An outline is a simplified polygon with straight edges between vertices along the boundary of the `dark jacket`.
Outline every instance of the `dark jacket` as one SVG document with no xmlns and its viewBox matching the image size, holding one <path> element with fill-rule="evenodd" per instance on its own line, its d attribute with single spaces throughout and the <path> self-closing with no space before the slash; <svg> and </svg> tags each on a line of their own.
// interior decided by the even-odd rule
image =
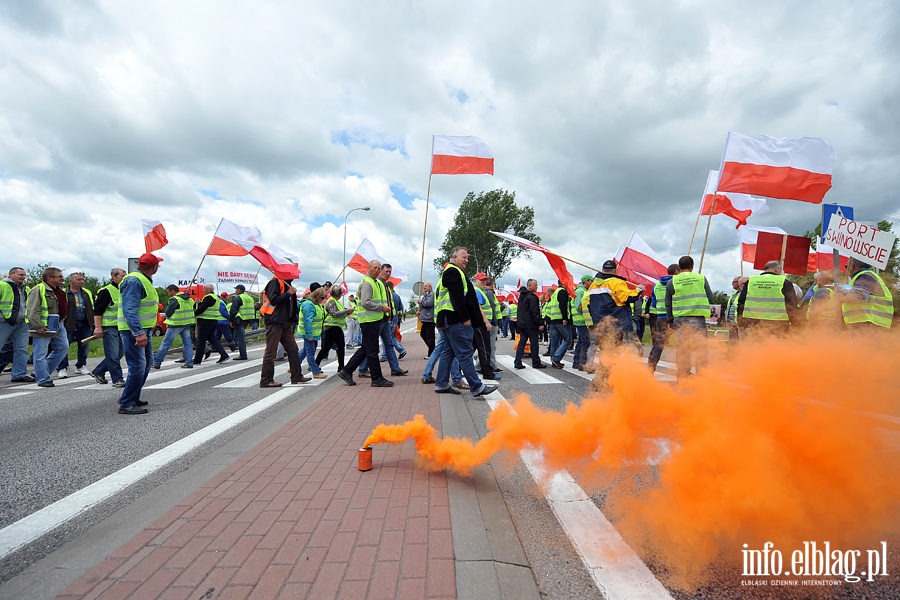
<svg viewBox="0 0 900 600">
<path fill-rule="evenodd" d="M 76 327 L 76 310 L 75 293 L 66 288 L 67 303 L 68 309 L 64 322 L 64 327 L 68 330 L 74 330 Z M 92 327 L 94 326 L 94 314 L 92 297 L 90 292 L 82 288 L 81 298 L 83 298 L 85 315 L 86 322 Z"/>
<path fill-rule="evenodd" d="M 518 321 L 517 325 L 519 329 L 536 329 L 544 324 L 541 316 L 540 303 L 536 294 L 527 289 L 527 287 L 522 286 L 519 291 L 519 296 Z"/>
<path fill-rule="evenodd" d="M 274 313 L 265 316 L 265 324 L 291 324 L 296 327 L 299 320 L 297 297 L 295 292 L 292 294 L 287 291 L 293 280 L 283 280 L 285 285 L 285 290 L 282 294 L 278 279 L 274 278 L 266 285 L 265 294 L 269 301 L 274 307 Z"/>
</svg>

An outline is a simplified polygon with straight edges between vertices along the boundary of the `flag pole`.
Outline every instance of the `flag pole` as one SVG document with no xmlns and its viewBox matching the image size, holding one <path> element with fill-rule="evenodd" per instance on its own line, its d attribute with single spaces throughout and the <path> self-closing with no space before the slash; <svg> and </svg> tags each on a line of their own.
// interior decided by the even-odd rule
<svg viewBox="0 0 900 600">
<path fill-rule="evenodd" d="M 195 284 L 197 276 L 204 260 L 208 253 L 211 248 L 212 242 L 215 238 L 215 234 L 220 226 L 224 218 L 221 218 L 219 223 L 209 244 L 207 250 L 201 258 L 201 260 L 193 276 L 189 282 L 189 287 L 191 287 Z"/>
<path fill-rule="evenodd" d="M 424 268 L 424 257 L 425 251 L 428 216 L 430 201 L 430 190 L 434 167 L 434 134 L 432 137 L 432 153 L 431 151 L 432 161 L 427 185 L 426 202 L 426 208 L 423 229 L 423 238 L 420 263 L 420 275 L 418 280 L 419 284 L 423 282 Z M 416 296 L 421 297 L 421 292 Z"/>
<path fill-rule="evenodd" d="M 697 273 L 702 273 L 703 259 L 704 261 L 706 247 L 707 247 L 708 238 L 712 215 L 713 215 L 715 207 L 717 194 L 717 189 L 713 196 L 709 218 L 707 224 L 703 247 L 702 247 L 700 260 Z"/>
<path fill-rule="evenodd" d="M 687 254 L 690 255 L 692 248 L 693 243 L 698 226 L 700 217 L 702 216 L 702 205 L 701 209 L 697 216 L 693 230 L 690 242 L 689 249 Z"/>
</svg>

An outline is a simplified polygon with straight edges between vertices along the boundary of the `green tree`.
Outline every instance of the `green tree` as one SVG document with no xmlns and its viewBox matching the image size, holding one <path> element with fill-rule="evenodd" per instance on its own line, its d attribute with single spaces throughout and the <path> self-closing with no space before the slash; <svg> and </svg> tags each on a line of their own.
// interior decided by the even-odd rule
<svg viewBox="0 0 900 600">
<path fill-rule="evenodd" d="M 455 217 L 454 224 L 447 233 L 444 241 L 440 248 L 440 256 L 434 260 L 434 268 L 439 272 L 449 259 L 453 246 L 466 246 L 470 255 L 470 261 L 465 274 L 470 277 L 480 270 L 496 278 L 501 277 L 508 269 L 513 259 L 528 252 L 525 248 L 502 240 L 489 232 L 492 230 L 512 234 L 539 243 L 542 239 L 533 232 L 534 220 L 534 209 L 528 206 L 520 207 L 515 203 L 515 193 L 499 189 L 476 194 L 471 191 L 463 201 Z"/>
</svg>

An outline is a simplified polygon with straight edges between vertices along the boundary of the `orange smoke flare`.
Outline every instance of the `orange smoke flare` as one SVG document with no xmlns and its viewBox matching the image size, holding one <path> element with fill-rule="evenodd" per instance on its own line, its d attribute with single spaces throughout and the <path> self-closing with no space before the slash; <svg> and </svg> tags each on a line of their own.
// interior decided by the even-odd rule
<svg viewBox="0 0 900 600">
<path fill-rule="evenodd" d="M 430 469 L 450 468 L 465 474 L 500 451 L 511 453 L 530 447 L 542 449 L 547 469 L 567 469 L 586 487 L 607 492 L 603 510 L 637 553 L 661 560 L 673 586 L 691 588 L 703 580 L 704 569 L 716 561 L 738 559 L 744 542 L 757 549 L 766 541 L 794 550 L 806 540 L 829 540 L 833 547 L 864 549 L 900 537 L 900 379 L 897 372 L 900 341 L 896 335 L 857 340 L 830 332 L 808 332 L 802 336 L 741 342 L 731 357 L 713 356 L 708 367 L 676 387 L 656 380 L 644 364 L 626 352 L 610 357 L 609 388 L 559 412 L 539 409 L 524 394 L 515 398 L 512 408 L 501 404 L 487 419 L 488 433 L 476 444 L 464 439 L 440 439 L 421 415 L 403 425 L 377 427 L 365 444 L 414 439 L 419 456 Z"/>
</svg>

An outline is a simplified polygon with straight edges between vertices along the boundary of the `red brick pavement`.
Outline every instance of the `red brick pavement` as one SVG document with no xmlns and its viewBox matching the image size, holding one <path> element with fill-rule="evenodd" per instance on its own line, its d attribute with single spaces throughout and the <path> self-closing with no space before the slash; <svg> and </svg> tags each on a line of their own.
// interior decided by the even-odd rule
<svg viewBox="0 0 900 600">
<path fill-rule="evenodd" d="M 59 598 L 354 598 L 456 598 L 456 583 L 446 474 L 429 472 L 415 466 L 413 444 L 375 446 L 372 472 L 357 471 L 357 449 L 376 424 L 402 422 L 420 413 L 440 431 L 440 405 L 432 387 L 420 383 L 423 345 L 414 343 L 404 363 L 411 374 L 396 378 L 392 389 L 372 388 L 364 378 L 353 388 L 336 380 L 315 405 L 238 460 L 105 559 L 66 590 Z"/>
</svg>

